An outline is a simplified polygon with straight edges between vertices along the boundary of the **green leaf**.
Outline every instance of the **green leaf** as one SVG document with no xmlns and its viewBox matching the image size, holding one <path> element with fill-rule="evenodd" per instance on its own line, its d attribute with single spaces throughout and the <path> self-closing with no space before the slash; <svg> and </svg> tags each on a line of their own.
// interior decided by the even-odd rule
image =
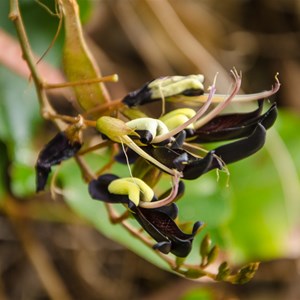
<svg viewBox="0 0 300 300">
<path fill-rule="evenodd" d="M 17 197 L 26 197 L 31 196 L 35 193 L 36 187 L 35 168 L 34 170 L 33 166 L 22 162 L 15 162 L 11 165 L 10 170 L 10 175 L 12 179 L 12 189 L 14 193 Z"/>
</svg>

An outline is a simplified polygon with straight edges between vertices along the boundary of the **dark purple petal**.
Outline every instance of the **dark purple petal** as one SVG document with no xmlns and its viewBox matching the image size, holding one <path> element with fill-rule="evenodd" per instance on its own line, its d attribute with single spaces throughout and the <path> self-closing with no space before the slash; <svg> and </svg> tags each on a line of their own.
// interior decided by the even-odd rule
<svg viewBox="0 0 300 300">
<path fill-rule="evenodd" d="M 120 163 L 127 164 L 127 162 L 126 158 L 127 155 L 127 157 L 129 164 L 133 164 L 140 156 L 134 151 L 130 148 L 126 148 L 126 151 L 126 157 L 123 150 L 124 149 L 120 149 L 119 153 L 115 156 L 115 160 Z"/>
<path fill-rule="evenodd" d="M 144 144 L 149 144 L 151 143 L 153 139 L 153 135 L 152 134 L 149 130 L 135 130 L 135 134 L 136 132 L 140 137 L 141 138 L 137 138 Z M 134 137 L 132 137 L 132 139 L 137 139 Z"/>
<path fill-rule="evenodd" d="M 163 253 L 166 254 L 167 254 L 171 251 L 172 245 L 171 241 L 164 241 L 156 243 L 153 247 L 154 250 L 158 250 Z"/>
<path fill-rule="evenodd" d="M 176 204 L 174 203 L 170 203 L 172 204 L 164 206 L 154 209 L 157 211 L 159 211 L 167 215 L 172 219 L 175 220 L 177 218 L 178 214 L 178 208 Z"/>
<path fill-rule="evenodd" d="M 246 123 L 260 116 L 262 111 L 262 105 L 258 105 L 260 106 L 254 111 L 246 113 L 237 113 L 227 114 L 221 115 L 216 117 L 200 128 L 199 129 L 200 132 L 204 131 L 205 132 L 216 132 L 221 131 L 225 129 L 230 128 L 240 127 L 241 125 Z"/>
<path fill-rule="evenodd" d="M 181 95 L 190 96 L 198 96 L 203 95 L 204 91 L 201 89 L 187 89 L 181 93 L 183 94 Z"/>
<path fill-rule="evenodd" d="M 149 101 L 153 101 L 153 99 L 151 99 L 151 91 L 148 86 L 148 85 L 151 81 L 145 84 L 139 89 L 132 92 L 131 92 L 124 97 L 122 101 L 124 103 L 128 106 L 131 107 L 145 104 L 151 102 Z"/>
<path fill-rule="evenodd" d="M 39 154 L 36 165 L 37 188 L 37 192 L 43 190 L 46 184 L 52 166 L 60 164 L 61 162 L 70 158 L 74 156 L 78 152 L 82 145 L 82 143 L 77 140 L 73 141 L 69 139 L 65 132 L 59 132 L 49 143 L 45 145 L 45 146 Z"/>
<path fill-rule="evenodd" d="M 189 158 L 189 157 L 186 151 L 182 149 L 172 149 L 168 147 L 158 147 L 148 146 L 146 147 L 142 147 L 142 149 L 164 165 L 172 169 L 178 169 L 176 170 L 181 171 L 184 169 L 185 165 Z"/>
<path fill-rule="evenodd" d="M 220 164 L 224 163 L 229 164 L 238 161 L 247 157 L 255 153 L 262 148 L 265 142 L 266 134 L 266 129 L 259 123 L 252 134 L 246 138 L 224 145 L 219 147 L 214 150 L 215 158 L 214 156 L 213 162 L 207 171 L 216 168 L 220 168 Z M 216 158 L 217 156 L 220 160 Z"/>
<path fill-rule="evenodd" d="M 182 149 L 173 149 L 166 147 L 154 147 L 151 146 L 147 147 L 143 147 L 143 149 L 157 160 L 165 165 L 171 169 L 175 169 L 179 171 L 182 171 L 184 179 L 194 179 L 199 177 L 210 169 L 213 158 L 213 151 L 209 152 L 204 158 L 198 158 L 193 156 L 184 150 Z"/>
<path fill-rule="evenodd" d="M 128 135 L 134 140 L 138 140 L 143 144 L 147 145 L 151 144 L 152 141 L 154 137 L 153 137 L 152 133 L 148 130 L 140 130 L 136 129 L 135 132 L 136 133 L 140 136 L 139 137 L 133 136 Z M 161 145 L 165 145 L 169 143 L 170 141 L 170 139 L 166 139 L 159 143 L 154 144 L 158 146 Z"/>
<path fill-rule="evenodd" d="M 265 142 L 266 130 L 262 124 L 258 124 L 249 136 L 231 143 L 221 146 L 211 151 L 202 159 L 196 158 L 180 149 L 158 148 L 149 150 L 149 147 L 147 150 L 153 157 L 163 163 L 170 168 L 175 168 L 183 173 L 183 178 L 188 180 L 195 179 L 213 169 L 217 168 L 221 169 L 225 164 L 229 164 L 245 158 L 255 153 L 262 148 Z M 273 116 L 277 109 L 271 109 L 269 116 Z M 270 120 L 268 116 L 266 120 Z"/>
<path fill-rule="evenodd" d="M 277 107 L 276 103 L 275 105 L 274 103 L 266 113 L 262 115 L 259 121 L 264 127 L 265 129 L 269 129 L 275 122 L 278 114 Z"/>
<path fill-rule="evenodd" d="M 199 177 L 204 174 L 210 170 L 211 170 L 211 166 L 214 159 L 214 151 L 210 151 L 203 159 L 198 158 L 194 158 L 194 160 L 191 160 L 185 167 L 183 171 L 183 178 L 186 179 L 190 180 L 195 179 Z"/>
<path fill-rule="evenodd" d="M 205 125 L 195 131 L 195 134 L 191 141 L 200 143 L 209 142 L 214 142 L 240 138 L 245 137 L 251 134 L 259 122 L 267 129 L 272 126 L 277 116 L 277 111 L 275 103 L 270 108 L 265 114 L 261 115 L 260 116 L 261 108 L 259 108 L 255 111 L 249 113 L 239 114 L 230 114 L 216 117 Z"/>
<path fill-rule="evenodd" d="M 172 149 L 180 149 L 185 141 L 187 134 L 187 133 L 185 130 L 179 133 L 175 136 L 175 140 L 172 143 L 170 147 Z"/>
<path fill-rule="evenodd" d="M 38 166 L 37 164 L 36 169 L 36 192 L 38 192 L 44 190 L 45 186 L 46 186 L 49 175 L 51 171 L 51 169 L 50 167 Z"/>
</svg>

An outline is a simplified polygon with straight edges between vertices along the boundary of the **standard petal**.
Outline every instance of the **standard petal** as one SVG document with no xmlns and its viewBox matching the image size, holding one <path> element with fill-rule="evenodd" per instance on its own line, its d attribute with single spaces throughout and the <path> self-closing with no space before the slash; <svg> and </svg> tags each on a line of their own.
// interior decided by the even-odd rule
<svg viewBox="0 0 300 300">
<path fill-rule="evenodd" d="M 267 112 L 261 115 L 260 114 L 261 110 L 260 106 L 257 110 L 249 113 L 239 114 L 230 114 L 219 116 L 215 118 L 209 122 L 204 126 L 196 130 L 193 137 L 190 140 L 193 142 L 201 143 L 223 141 L 233 139 L 242 138 L 247 136 L 251 134 L 259 122 L 267 129 L 273 125 L 276 119 L 277 113 L 276 104 L 273 104 Z"/>
</svg>

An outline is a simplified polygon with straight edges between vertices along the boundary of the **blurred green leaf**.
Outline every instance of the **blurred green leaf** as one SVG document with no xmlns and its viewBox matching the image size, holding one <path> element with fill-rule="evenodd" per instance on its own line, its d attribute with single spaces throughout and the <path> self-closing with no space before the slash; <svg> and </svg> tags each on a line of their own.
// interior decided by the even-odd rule
<svg viewBox="0 0 300 300">
<path fill-rule="evenodd" d="M 231 186 L 233 206 L 234 212 L 228 226 L 230 233 L 230 242 L 231 246 L 229 251 L 236 260 L 271 259 L 282 255 L 286 249 L 286 243 L 288 236 L 289 230 L 299 217 L 300 206 L 299 199 L 300 186 L 299 179 L 300 162 L 298 152 L 300 146 L 300 142 L 298 130 L 300 127 L 300 121 L 299 117 L 287 112 L 280 112 L 278 120 L 275 126 L 280 136 L 270 129 L 267 139 L 267 144 L 265 148 L 253 157 L 238 163 L 230 167 L 232 175 Z"/>
<path fill-rule="evenodd" d="M 42 123 L 36 98 L 34 87 L 6 69 L 0 66 L 0 138 L 6 145 L 9 157 L 13 163 L 10 167 L 10 175 L 12 180 L 11 187 L 14 193 L 18 196 L 27 196 L 32 194 L 35 190 L 35 176 L 34 171 L 35 157 L 33 153 L 34 141 L 38 130 Z M 1 155 L 1 159 L 5 157 Z"/>
<path fill-rule="evenodd" d="M 12 180 L 12 189 L 15 195 L 19 197 L 27 197 L 33 195 L 33 192 L 34 194 L 36 189 L 35 176 L 35 170 L 31 165 L 21 162 L 14 162 L 10 167 L 10 173 Z"/>
<path fill-rule="evenodd" d="M 87 0 L 77 0 L 77 2 L 80 8 L 80 18 L 82 23 L 85 24 L 90 18 L 93 11 L 93 7 L 97 4 L 96 3 L 95 1 Z"/>
<path fill-rule="evenodd" d="M 177 202 L 180 209 L 180 216 L 182 220 L 187 221 L 198 219 L 202 221 L 211 228 L 224 223 L 230 217 L 231 211 L 229 195 L 229 191 L 224 181 L 225 175 L 221 174 L 221 180 L 217 181 L 217 176 L 215 170 L 193 181 L 185 181 L 186 189 L 184 197 Z"/>
<path fill-rule="evenodd" d="M 1 204 L 3 197 L 6 191 L 6 187 L 5 184 L 7 180 L 6 179 L 6 174 L 8 163 L 8 157 L 7 148 L 5 144 L 0 140 L 0 158 L 1 156 L 0 163 L 0 204 Z"/>
<path fill-rule="evenodd" d="M 289 152 L 291 158 L 294 164 L 299 177 L 300 174 L 300 160 L 299 149 L 300 141 L 299 134 L 300 118 L 300 114 L 292 111 L 282 110 L 279 111 L 279 117 L 275 125 L 275 126 L 279 133 L 285 145 Z"/>
<path fill-rule="evenodd" d="M 28 159 L 28 151 L 27 147 L 31 146 L 34 138 L 34 134 L 41 123 L 41 119 L 35 93 L 33 86 L 20 78 L 6 69 L 0 66 L 0 138 L 7 143 L 10 154 L 14 156 L 18 160 L 24 160 Z"/>
<path fill-rule="evenodd" d="M 216 299 L 212 291 L 206 288 L 193 288 L 195 289 L 191 289 L 183 295 L 180 299 L 181 300 L 211 300 Z"/>
<path fill-rule="evenodd" d="M 234 210 L 229 225 L 232 245 L 231 254 L 236 260 L 267 259 L 273 258 L 282 254 L 284 247 L 284 241 L 288 232 L 286 209 L 279 177 L 272 161 L 266 150 L 264 148 L 260 153 L 230 168 L 235 177 L 231 184 L 233 206 Z"/>
</svg>

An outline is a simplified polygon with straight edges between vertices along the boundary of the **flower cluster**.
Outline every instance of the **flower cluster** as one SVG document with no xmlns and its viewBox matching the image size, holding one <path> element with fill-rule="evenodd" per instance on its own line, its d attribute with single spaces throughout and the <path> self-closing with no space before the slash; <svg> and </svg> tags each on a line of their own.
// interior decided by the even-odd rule
<svg viewBox="0 0 300 300">
<path fill-rule="evenodd" d="M 79 154 L 82 143 L 81 133 L 87 124 L 94 126 L 101 136 L 102 141 L 99 147 L 117 145 L 119 151 L 114 158 L 115 162 L 128 164 L 130 177 L 121 178 L 116 174 L 102 172 L 88 182 L 88 190 L 92 198 L 108 203 L 122 203 L 127 209 L 127 213 L 135 218 L 140 225 L 156 242 L 152 247 L 165 254 L 171 253 L 178 257 L 186 257 L 191 251 L 193 239 L 203 224 L 197 221 L 189 233 L 183 232 L 178 221 L 178 209 L 175 202 L 184 195 L 184 180 L 197 180 L 202 175 L 214 169 L 226 169 L 228 164 L 244 159 L 261 149 L 265 142 L 266 130 L 272 126 L 277 116 L 276 104 L 271 105 L 264 113 L 264 100 L 276 92 L 280 85 L 277 79 L 273 90 L 256 94 L 246 95 L 237 95 L 241 85 L 241 76 L 234 71 L 234 85 L 229 95 L 217 95 L 215 84 L 210 87 L 208 93 L 204 93 L 203 75 L 175 76 L 159 78 L 147 83 L 139 89 L 126 95 L 115 108 L 102 113 L 94 122 L 83 120 L 82 116 L 65 130 L 52 139 L 40 153 L 37 162 L 37 191 L 43 190 L 52 166 L 60 163 L 64 160 Z M 224 113 L 225 108 L 244 101 L 257 101 L 257 108 L 253 111 L 241 113 Z M 171 177 L 172 187 L 161 195 L 157 195 L 156 186 L 164 173 Z M 162 105 L 162 115 L 158 118 L 153 118 L 144 112 L 147 105 L 159 101 Z M 209 151 L 203 148 L 203 144 L 214 142 L 227 142 Z M 165 109 L 170 102 L 171 108 Z"/>
</svg>

